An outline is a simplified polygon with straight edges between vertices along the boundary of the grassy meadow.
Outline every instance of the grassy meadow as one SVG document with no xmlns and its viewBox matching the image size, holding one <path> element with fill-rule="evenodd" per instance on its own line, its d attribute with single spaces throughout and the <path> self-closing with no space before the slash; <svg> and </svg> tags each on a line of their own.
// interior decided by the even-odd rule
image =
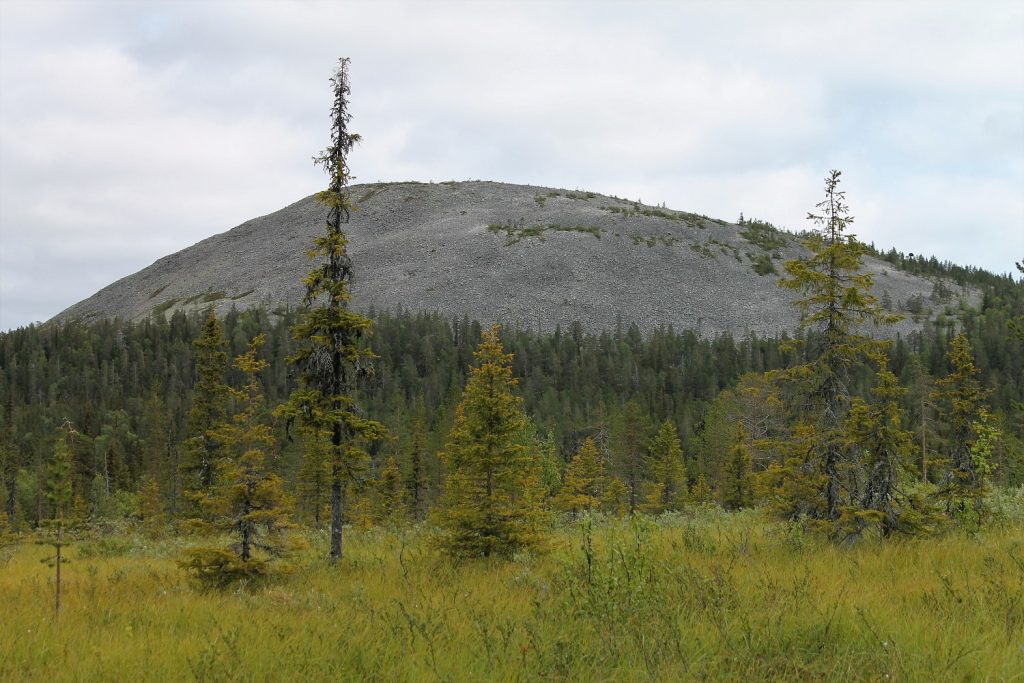
<svg viewBox="0 0 1024 683">
<path fill-rule="evenodd" d="M 53 570 L 40 562 L 52 549 L 26 542 L 0 550 L 0 681 L 185 680 L 224 681 L 339 680 L 420 681 L 515 680 L 854 680 L 1024 680 L 1024 528 L 1007 524 L 974 537 L 958 533 L 924 540 L 866 541 L 845 549 L 767 521 L 757 512 L 729 513 L 708 509 L 662 517 L 568 523 L 553 533 L 546 553 L 512 559 L 455 564 L 432 549 L 428 532 L 415 529 L 350 530 L 346 538 L 345 559 L 334 569 L 323 562 L 327 536 L 309 533 L 310 546 L 289 575 L 269 584 L 219 593 L 197 589 L 175 563 L 186 541 L 125 534 L 77 544 L 68 551 L 63 609 L 58 619 L 53 616 Z"/>
</svg>

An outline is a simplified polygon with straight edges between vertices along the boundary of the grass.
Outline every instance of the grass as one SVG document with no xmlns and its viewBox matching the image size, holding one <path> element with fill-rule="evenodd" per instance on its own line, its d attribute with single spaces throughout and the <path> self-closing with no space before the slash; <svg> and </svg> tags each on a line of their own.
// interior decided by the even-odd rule
<svg viewBox="0 0 1024 683">
<path fill-rule="evenodd" d="M 941 680 L 1011 680 L 1024 670 L 1024 531 L 1017 528 L 990 531 L 978 538 L 956 535 L 918 541 L 867 541 L 850 549 L 831 546 L 762 520 L 758 514 L 703 510 L 648 519 L 599 521 L 590 529 L 570 522 L 553 533 L 546 554 L 455 565 L 432 550 L 425 530 L 353 530 L 347 534 L 346 559 L 335 569 L 316 559 L 325 551 L 326 536 L 310 533 L 313 546 L 292 574 L 268 586 L 205 594 L 191 585 L 174 563 L 184 541 L 151 543 L 134 536 L 85 557 L 72 548 L 73 563 L 66 567 L 65 607 L 58 621 L 52 618 L 50 571 L 38 561 L 47 549 L 24 543 L 1 565 L 0 596 L 5 611 L 0 650 L 0 680 L 444 680 Z"/>
</svg>

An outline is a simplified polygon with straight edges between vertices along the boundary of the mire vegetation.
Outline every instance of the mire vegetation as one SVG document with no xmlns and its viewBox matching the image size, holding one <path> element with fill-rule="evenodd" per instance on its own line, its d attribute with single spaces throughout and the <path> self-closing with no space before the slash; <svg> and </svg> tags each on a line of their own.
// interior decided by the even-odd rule
<svg viewBox="0 0 1024 683">
<path fill-rule="evenodd" d="M 610 680 L 1012 680 L 1024 667 L 1024 536 L 1019 523 L 974 537 L 956 533 L 937 539 L 866 543 L 843 549 L 751 512 L 733 513 L 701 508 L 656 518 L 578 520 L 551 534 L 545 554 L 519 554 L 513 559 L 455 563 L 432 547 L 427 529 L 385 527 L 349 533 L 345 558 L 335 569 L 322 562 L 329 541 L 324 533 L 307 533 L 310 547 L 289 575 L 272 584 L 225 592 L 201 592 L 175 566 L 183 542 L 124 535 L 80 545 L 69 568 L 64 613 L 54 622 L 50 607 L 52 586 L 39 572 L 40 548 L 28 544 L 5 556 L 0 577 L 5 636 L 0 641 L 0 680 L 101 680 L 111 676 L 140 681 L 183 680 Z"/>
</svg>

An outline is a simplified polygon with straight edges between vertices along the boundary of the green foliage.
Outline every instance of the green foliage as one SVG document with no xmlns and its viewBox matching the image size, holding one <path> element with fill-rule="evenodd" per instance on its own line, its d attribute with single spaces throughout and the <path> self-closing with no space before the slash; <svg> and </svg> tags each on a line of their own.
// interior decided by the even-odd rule
<svg viewBox="0 0 1024 683">
<path fill-rule="evenodd" d="M 196 505 L 204 492 L 214 484 L 221 447 L 215 437 L 212 430 L 226 419 L 229 391 L 225 379 L 228 356 L 226 349 L 227 343 L 220 322 L 212 308 L 207 311 L 201 332 L 192 344 L 195 362 L 196 382 L 186 426 L 189 436 L 184 445 L 181 466 L 184 494 L 189 501 Z"/>
<path fill-rule="evenodd" d="M 812 439 L 808 464 L 820 473 L 822 489 L 814 495 L 825 502 L 822 509 L 810 500 L 784 506 L 792 510 L 805 508 L 815 516 L 834 521 L 840 519 L 841 509 L 861 506 L 855 495 L 863 469 L 848 445 L 842 426 L 850 403 L 849 383 L 853 372 L 865 363 L 876 365 L 884 362 L 886 343 L 872 338 L 862 332 L 863 326 L 890 324 L 899 319 L 885 311 L 871 292 L 873 278 L 861 270 L 865 247 L 846 231 L 853 219 L 845 202 L 845 193 L 839 190 L 840 171 L 831 171 L 825 182 L 825 199 L 816 206 L 820 213 L 807 216 L 822 229 L 808 237 L 804 244 L 811 252 L 810 257 L 787 261 L 785 265 L 787 276 L 778 284 L 801 295 L 796 302 L 803 315 L 801 327 L 819 332 L 817 353 L 808 361 L 778 374 L 779 379 L 792 385 L 799 402 L 794 408 L 797 416 L 813 428 L 804 435 Z M 783 470 L 807 482 L 804 474 L 797 475 L 790 467 Z M 807 493 L 800 485 L 789 491 Z"/>
<path fill-rule="evenodd" d="M 341 227 L 348 219 L 353 208 L 347 188 L 349 177 L 347 157 L 360 136 L 348 132 L 349 60 L 343 57 L 331 81 L 334 86 L 335 99 L 332 111 L 331 145 L 316 159 L 330 177 L 330 186 L 316 197 L 328 210 L 325 234 L 316 238 L 309 257 L 320 261 L 304 279 L 305 288 L 304 307 L 292 331 L 297 348 L 289 360 L 298 372 L 298 386 L 276 412 L 290 423 L 297 421 L 314 434 L 325 432 L 331 434 L 327 457 L 330 464 L 331 492 L 331 560 L 336 561 L 342 556 L 343 492 L 345 484 L 366 468 L 368 457 L 363 443 L 383 438 L 385 432 L 384 425 L 363 416 L 352 395 L 354 374 L 375 357 L 360 341 L 373 327 L 370 319 L 351 310 L 349 286 L 352 264 L 347 252 L 347 238 Z"/>
<path fill-rule="evenodd" d="M 953 339 L 948 357 L 953 369 L 949 374 L 936 382 L 935 400 L 943 407 L 948 460 L 948 469 L 942 478 L 939 494 L 945 504 L 946 512 L 971 524 L 982 524 L 987 516 L 983 499 L 988 489 L 991 470 L 991 446 L 996 437 L 981 420 L 989 421 L 985 407 L 986 391 L 979 385 L 970 342 L 962 333 Z M 985 435 L 985 441 L 976 449 L 979 433 Z M 976 454 L 982 456 L 981 464 L 975 460 Z"/>
<path fill-rule="evenodd" d="M 291 504 L 283 490 L 281 478 L 267 470 L 265 451 L 273 446 L 274 438 L 268 426 L 260 421 L 263 398 L 258 376 L 267 364 L 256 357 L 264 339 L 260 334 L 251 343 L 248 352 L 236 358 L 234 366 L 247 380 L 242 389 L 231 389 L 232 398 L 241 406 L 231 420 L 213 429 L 223 450 L 217 482 L 200 500 L 209 520 L 202 524 L 210 531 L 230 534 L 232 543 L 228 549 L 206 547 L 186 549 L 182 565 L 191 575 L 206 585 L 220 587 L 242 578 L 265 577 L 278 570 L 279 565 L 274 560 L 292 551 L 294 547 L 284 533 L 291 526 L 286 513 Z"/>
<path fill-rule="evenodd" d="M 648 445 L 647 464 L 646 468 L 649 479 L 649 488 L 643 508 L 645 512 L 656 513 L 681 509 L 687 497 L 686 473 L 682 449 L 677 429 L 670 420 L 665 420 Z"/>
<path fill-rule="evenodd" d="M 600 506 L 604 491 L 604 462 L 592 438 L 587 438 L 568 464 L 561 490 L 553 501 L 556 508 L 574 516 L 583 511 L 595 510 Z"/>
<path fill-rule="evenodd" d="M 489 224 L 486 229 L 493 234 L 499 234 L 504 232 L 506 236 L 505 246 L 510 246 L 528 238 L 536 238 L 541 242 L 545 241 L 544 233 L 557 232 L 576 232 L 590 234 L 599 240 L 604 230 L 596 226 L 548 224 L 544 225 L 526 225 L 520 220 L 509 223 L 503 223 Z"/>
<path fill-rule="evenodd" d="M 749 243 L 759 248 L 765 252 L 773 252 L 787 245 L 787 241 L 784 235 L 775 226 L 768 222 L 755 219 L 749 219 L 739 224 L 743 227 L 739 232 L 740 236 Z"/>
<path fill-rule="evenodd" d="M 751 507 L 754 501 L 753 488 L 752 457 L 748 434 L 741 421 L 736 426 L 732 445 L 722 467 L 723 476 L 719 491 L 722 505 L 727 509 L 734 510 Z"/>
<path fill-rule="evenodd" d="M 448 553 L 457 557 L 487 557 L 497 555 L 509 557 L 519 550 L 538 548 L 541 538 L 541 473 L 535 453 L 530 452 L 527 435 L 530 424 L 521 407 L 522 400 L 513 393 L 517 384 L 511 370 L 512 354 L 505 354 L 496 327 L 484 332 L 461 401 L 457 407 L 453 427 L 441 456 L 447 471 L 445 487 L 435 518 L 440 529 L 439 544 Z"/>
</svg>

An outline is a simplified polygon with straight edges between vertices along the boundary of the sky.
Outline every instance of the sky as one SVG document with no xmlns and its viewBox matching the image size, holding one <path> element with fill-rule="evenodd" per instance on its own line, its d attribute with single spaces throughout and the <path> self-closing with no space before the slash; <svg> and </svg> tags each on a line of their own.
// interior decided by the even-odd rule
<svg viewBox="0 0 1024 683">
<path fill-rule="evenodd" d="M 830 168 L 840 169 L 860 240 L 1007 274 L 1024 255 L 1024 0 L 971 2 L 848 1 L 584 2 L 214 2 L 74 2 L 0 0 L 0 331 L 41 321 L 161 257 L 298 200 L 327 184 L 310 159 L 329 142 L 330 77 L 339 56 L 351 57 L 351 129 L 364 137 L 349 161 L 357 182 L 480 179 L 594 191 L 735 221 L 741 212 L 795 230 L 804 229 Z"/>
</svg>

